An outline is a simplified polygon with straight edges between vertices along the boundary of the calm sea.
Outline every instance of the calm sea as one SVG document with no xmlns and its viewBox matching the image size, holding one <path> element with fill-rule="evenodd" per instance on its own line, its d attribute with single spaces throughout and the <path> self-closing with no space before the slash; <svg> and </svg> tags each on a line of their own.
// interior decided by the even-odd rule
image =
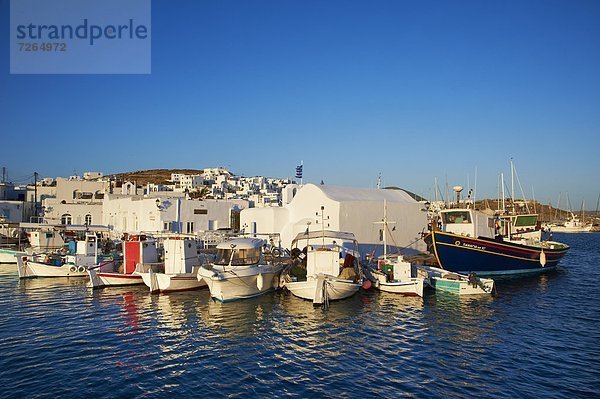
<svg viewBox="0 0 600 399">
<path fill-rule="evenodd" d="M 350 299 L 333 303 L 327 311 L 285 293 L 271 293 L 255 299 L 223 304 L 211 302 L 208 291 L 151 296 L 143 287 L 90 291 L 83 280 L 37 279 L 20 282 L 14 266 L 0 266 L 0 398 L 101 397 L 105 398 L 168 397 L 268 397 L 281 396 L 317 398 L 395 397 L 587 398 L 600 396 L 600 234 L 555 234 L 554 238 L 572 246 L 558 271 L 545 275 L 498 283 L 498 296 L 467 299 L 429 293 L 423 300 L 375 292 L 362 292 Z"/>
</svg>

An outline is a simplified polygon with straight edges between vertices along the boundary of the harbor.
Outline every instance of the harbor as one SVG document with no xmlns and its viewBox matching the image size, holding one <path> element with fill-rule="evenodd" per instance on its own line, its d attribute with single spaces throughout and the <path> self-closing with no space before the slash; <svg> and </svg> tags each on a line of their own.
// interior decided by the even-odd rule
<svg viewBox="0 0 600 399">
<path fill-rule="evenodd" d="M 314 397 L 533 397 L 543 390 L 553 397 L 594 397 L 598 372 L 597 322 L 598 278 L 594 268 L 600 261 L 600 234 L 554 234 L 558 238 L 572 249 L 555 272 L 498 282 L 497 295 L 466 297 L 437 293 L 418 297 L 363 290 L 349 299 L 331 303 L 328 311 L 283 291 L 231 303 L 212 301 L 208 290 L 152 295 L 145 286 L 90 290 L 83 279 L 19 279 L 13 265 L 0 265 L 1 342 L 0 379 L 6 397 L 155 397 L 162 393 L 190 396 L 200 391 L 211 397 L 263 397 L 267 396 Z"/>
<path fill-rule="evenodd" d="M 0 88 L 0 399 L 111 398 L 120 399 L 211 398 L 412 398 L 537 398 L 577 399 L 600 398 L 600 276 L 600 204 L 598 136 L 600 100 L 600 1 L 486 1 L 286 1 L 36 0 L 0 0 L 1 53 Z"/>
</svg>

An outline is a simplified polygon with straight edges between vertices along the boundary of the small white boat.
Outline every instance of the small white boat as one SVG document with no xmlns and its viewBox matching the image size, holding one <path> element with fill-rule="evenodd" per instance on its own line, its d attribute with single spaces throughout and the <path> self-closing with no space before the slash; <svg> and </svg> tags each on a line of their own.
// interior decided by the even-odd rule
<svg viewBox="0 0 600 399">
<path fill-rule="evenodd" d="M 481 278 L 472 273 L 468 275 L 464 275 L 449 271 L 439 268 L 427 266 L 416 266 L 418 275 L 422 276 L 427 284 L 436 290 L 438 290 L 458 295 L 469 295 L 492 294 L 494 287 L 494 280 L 487 278 Z"/>
<path fill-rule="evenodd" d="M 130 236 L 127 241 L 123 241 L 123 263 L 114 261 L 101 264 L 88 270 L 90 278 L 90 288 L 97 288 L 111 286 L 119 286 L 144 284 L 141 274 L 134 274 L 135 271 L 142 273 L 151 271 L 160 272 L 164 271 L 164 263 L 158 263 L 158 254 L 155 240 L 149 239 L 145 235 Z"/>
<path fill-rule="evenodd" d="M 214 263 L 199 268 L 197 279 L 207 283 L 212 298 L 222 302 L 230 301 L 254 297 L 274 289 L 278 288 L 279 276 L 284 266 L 282 259 L 275 257 L 273 261 L 267 262 L 262 250 L 264 241 L 256 238 L 238 238 L 223 242 L 217 245 L 217 256 Z"/>
<path fill-rule="evenodd" d="M 301 233 L 292 241 L 293 256 L 297 256 L 296 265 L 288 269 L 282 280 L 282 285 L 290 291 L 295 296 L 311 301 L 315 304 L 326 304 L 330 301 L 347 298 L 355 294 L 362 285 L 362 278 L 356 261 L 358 257 L 358 244 L 354 235 L 350 233 L 323 230 Z M 304 250 L 300 251 L 297 245 L 306 239 L 306 245 Z M 296 267 L 306 270 L 306 275 L 293 272 Z M 343 243 L 351 243 L 355 249 L 345 248 Z M 340 254 L 344 255 L 343 264 L 340 264 Z"/>
<path fill-rule="evenodd" d="M 29 223 L 30 224 L 22 224 L 28 226 L 38 226 L 35 230 L 29 231 L 27 234 L 30 246 L 22 250 L 11 248 L 0 248 L 0 263 L 17 263 L 17 259 L 25 256 L 29 256 L 35 253 L 41 253 L 46 254 L 61 249 L 66 245 L 61 235 L 54 225 L 33 224 Z"/>
<path fill-rule="evenodd" d="M 383 241 L 383 258 L 377 260 L 377 268 L 371 268 L 370 271 L 374 281 L 374 286 L 381 291 L 411 296 L 423 296 L 424 280 L 422 277 L 412 275 L 412 265 L 404 260 L 401 254 L 387 255 L 387 236 L 388 224 L 396 222 L 388 222 L 387 217 L 387 206 L 384 200 L 384 216 L 382 222 L 375 222 L 383 225 L 382 235 Z"/>
<path fill-rule="evenodd" d="M 17 269 L 20 278 L 45 277 L 88 277 L 87 269 L 96 265 L 98 260 L 97 235 L 93 234 L 86 234 L 85 240 L 77 241 L 75 254 L 61 257 L 51 254 L 46 254 L 17 257 Z"/>
<path fill-rule="evenodd" d="M 141 276 L 144 282 L 149 288 L 152 293 L 159 292 L 163 293 L 168 292 L 192 290 L 198 289 L 206 286 L 206 282 L 197 279 L 197 274 L 200 267 L 200 263 L 197 252 L 197 244 L 195 240 L 179 236 L 171 236 L 164 239 L 164 272 L 156 272 L 151 269 L 147 271 L 136 271 L 135 273 Z"/>
<path fill-rule="evenodd" d="M 385 261 L 377 262 L 380 268 L 376 269 L 371 269 L 371 275 L 375 278 L 374 287 L 381 291 L 409 296 L 423 296 L 424 282 L 424 277 L 412 277 L 412 267 L 411 263 L 405 261 L 400 254 L 395 260 L 388 257 Z"/>
</svg>

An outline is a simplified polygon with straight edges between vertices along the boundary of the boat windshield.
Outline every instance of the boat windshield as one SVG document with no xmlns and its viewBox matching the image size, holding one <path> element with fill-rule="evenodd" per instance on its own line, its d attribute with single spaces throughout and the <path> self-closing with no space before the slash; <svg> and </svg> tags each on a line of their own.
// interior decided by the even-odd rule
<svg viewBox="0 0 600 399">
<path fill-rule="evenodd" d="M 215 264 L 220 265 L 229 265 L 231 259 L 231 265 L 235 266 L 252 265 L 258 263 L 260 258 L 260 248 L 251 248 L 247 249 L 218 249 L 216 257 Z"/>
<path fill-rule="evenodd" d="M 443 218 L 443 222 L 446 224 L 472 223 L 471 222 L 470 212 L 466 211 L 453 211 L 451 212 L 443 212 L 442 214 Z"/>
<path fill-rule="evenodd" d="M 517 215 L 514 223 L 515 227 L 535 226 L 537 222 L 537 215 Z"/>
</svg>

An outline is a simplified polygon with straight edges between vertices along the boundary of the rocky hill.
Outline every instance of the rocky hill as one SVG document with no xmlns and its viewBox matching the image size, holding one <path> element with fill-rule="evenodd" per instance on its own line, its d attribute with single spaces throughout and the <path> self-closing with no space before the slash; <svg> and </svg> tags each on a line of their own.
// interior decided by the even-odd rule
<svg viewBox="0 0 600 399">
<path fill-rule="evenodd" d="M 130 172 L 117 173 L 109 176 L 119 179 L 136 182 L 137 185 L 144 185 L 148 183 L 161 184 L 166 184 L 170 183 L 171 173 L 188 174 L 202 174 L 203 170 L 189 169 L 154 169 L 152 170 L 145 170 Z"/>
</svg>

